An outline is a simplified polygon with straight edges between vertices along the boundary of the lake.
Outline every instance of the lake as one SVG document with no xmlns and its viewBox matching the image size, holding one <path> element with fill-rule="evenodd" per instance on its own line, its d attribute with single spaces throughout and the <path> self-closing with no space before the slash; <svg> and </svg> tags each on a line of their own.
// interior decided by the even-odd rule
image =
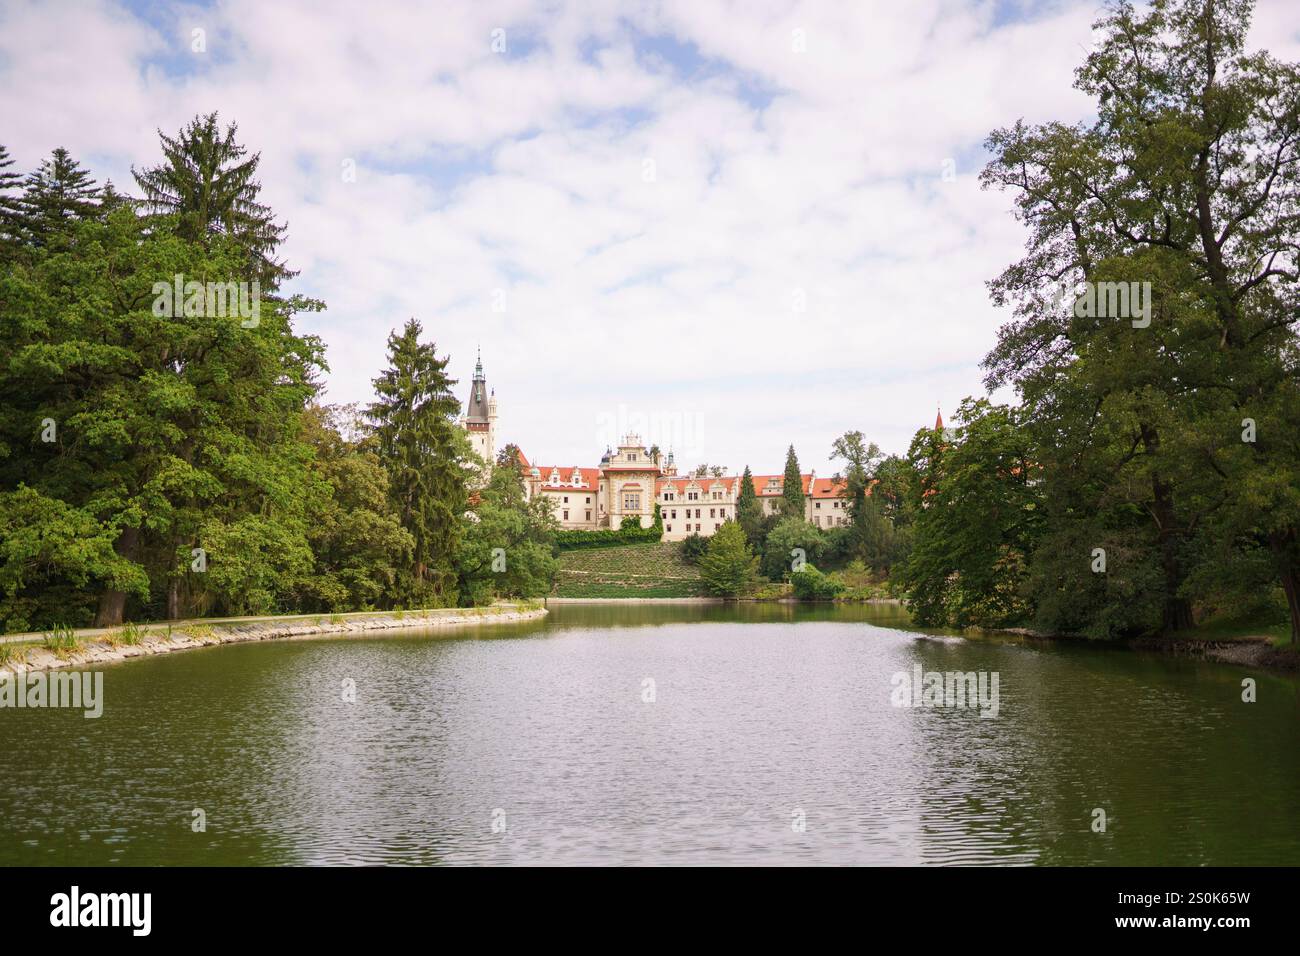
<svg viewBox="0 0 1300 956">
<path fill-rule="evenodd" d="M 437 634 L 408 632 L 222 646 L 154 657 L 104 668 L 104 713 L 96 720 L 72 710 L 0 710 L 0 863 L 9 865 L 454 864 L 1300 864 L 1300 687 L 1296 680 L 1223 665 L 1101 647 L 919 632 L 896 605 L 827 607 L 555 604 L 546 621 Z M 968 673 L 996 679 L 997 706 L 927 706 L 909 684 L 930 673 Z M 1257 680 L 1257 703 L 1242 702 L 1242 678 Z"/>
</svg>

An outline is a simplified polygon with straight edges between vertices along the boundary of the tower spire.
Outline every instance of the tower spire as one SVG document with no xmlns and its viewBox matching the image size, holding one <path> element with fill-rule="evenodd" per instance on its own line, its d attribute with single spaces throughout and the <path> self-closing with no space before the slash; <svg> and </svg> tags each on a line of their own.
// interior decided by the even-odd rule
<svg viewBox="0 0 1300 956">
<path fill-rule="evenodd" d="M 937 413 L 936 420 L 935 429 L 941 431 L 943 428 L 943 422 L 940 407 L 937 403 Z"/>
</svg>

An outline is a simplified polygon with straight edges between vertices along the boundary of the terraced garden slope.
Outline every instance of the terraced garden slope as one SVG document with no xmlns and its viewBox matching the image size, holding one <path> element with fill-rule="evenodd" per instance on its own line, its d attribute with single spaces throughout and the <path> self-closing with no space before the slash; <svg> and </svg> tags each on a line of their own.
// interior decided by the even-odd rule
<svg viewBox="0 0 1300 956">
<path fill-rule="evenodd" d="M 703 594 L 698 569 L 682 560 L 680 543 L 652 542 L 618 547 L 562 552 L 559 557 L 560 567 L 554 594 L 559 597 L 618 598 L 693 597 Z"/>
</svg>

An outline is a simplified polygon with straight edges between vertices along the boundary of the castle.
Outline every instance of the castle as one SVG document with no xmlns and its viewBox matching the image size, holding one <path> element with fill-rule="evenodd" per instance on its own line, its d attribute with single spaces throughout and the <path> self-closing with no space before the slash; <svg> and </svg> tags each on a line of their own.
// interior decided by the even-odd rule
<svg viewBox="0 0 1300 956">
<path fill-rule="evenodd" d="M 637 434 L 629 434 L 620 441 L 617 450 L 607 448 L 597 467 L 532 465 L 521 452 L 519 461 L 524 470 L 525 492 L 530 499 L 540 496 L 549 501 L 558 524 L 565 529 L 619 529 L 625 518 L 636 517 L 643 528 L 653 524 L 654 506 L 658 503 L 664 528 L 663 540 L 679 541 L 694 533 L 710 537 L 726 520 L 735 518 L 741 478 L 736 476 L 678 476 L 672 452 L 651 454 Z M 496 430 L 499 408 L 494 391 L 488 391 L 480 357 L 477 363 L 465 413 L 460 420 L 476 454 L 491 466 L 496 456 Z M 801 475 L 805 519 L 812 525 L 828 528 L 849 523 L 844 481 L 818 477 L 812 472 Z M 784 475 L 752 475 L 754 491 L 764 516 L 778 512 L 783 495 Z"/>
</svg>

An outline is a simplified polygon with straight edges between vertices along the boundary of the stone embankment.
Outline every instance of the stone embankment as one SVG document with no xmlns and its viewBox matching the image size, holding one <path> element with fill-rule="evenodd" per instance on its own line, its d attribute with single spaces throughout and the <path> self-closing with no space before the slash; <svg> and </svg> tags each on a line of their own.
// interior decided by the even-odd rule
<svg viewBox="0 0 1300 956">
<path fill-rule="evenodd" d="M 85 667 L 182 650 L 232 643 L 312 637 L 400 629 L 442 630 L 530 621 L 546 616 L 546 608 L 526 605 L 502 604 L 479 608 L 329 615 L 185 621 L 169 624 L 138 625 L 135 629 L 88 629 L 75 632 L 75 644 L 52 649 L 43 645 L 43 634 L 8 635 L 0 639 L 0 674 L 10 672 L 20 673 L 68 667 Z"/>
</svg>

